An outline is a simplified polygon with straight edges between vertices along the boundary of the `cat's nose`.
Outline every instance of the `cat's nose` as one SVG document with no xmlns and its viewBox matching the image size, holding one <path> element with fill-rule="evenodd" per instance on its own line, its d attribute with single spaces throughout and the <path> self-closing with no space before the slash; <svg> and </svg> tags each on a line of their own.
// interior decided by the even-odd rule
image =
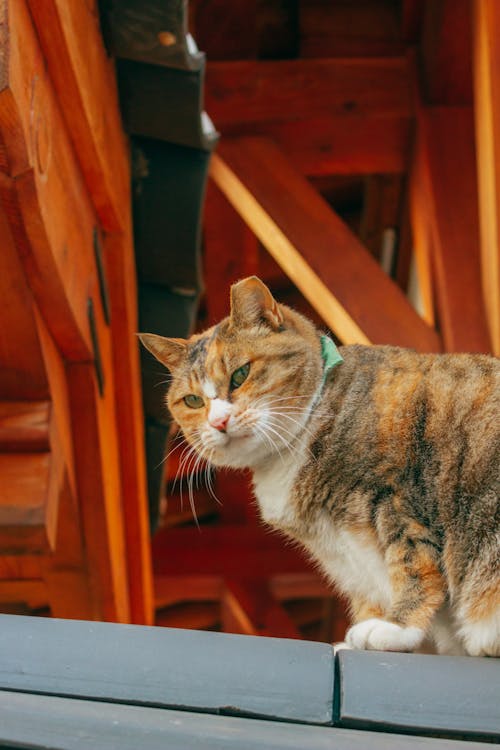
<svg viewBox="0 0 500 750">
<path fill-rule="evenodd" d="M 209 420 L 210 425 L 222 432 L 225 432 L 230 415 L 220 415 Z"/>
</svg>

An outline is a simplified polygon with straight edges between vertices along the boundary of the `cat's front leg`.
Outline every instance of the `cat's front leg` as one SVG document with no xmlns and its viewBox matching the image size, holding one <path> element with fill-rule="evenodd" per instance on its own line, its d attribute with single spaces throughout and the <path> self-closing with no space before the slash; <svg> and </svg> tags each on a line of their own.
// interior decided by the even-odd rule
<svg viewBox="0 0 500 750">
<path fill-rule="evenodd" d="M 393 596 L 393 603 L 386 619 L 379 616 L 371 616 L 358 622 L 349 629 L 346 635 L 346 643 L 350 648 L 411 652 L 418 648 L 424 639 L 432 618 L 445 599 L 445 587 L 439 567 L 436 551 L 424 541 L 404 535 L 401 540 L 390 545 L 386 554 L 386 559 Z"/>
</svg>

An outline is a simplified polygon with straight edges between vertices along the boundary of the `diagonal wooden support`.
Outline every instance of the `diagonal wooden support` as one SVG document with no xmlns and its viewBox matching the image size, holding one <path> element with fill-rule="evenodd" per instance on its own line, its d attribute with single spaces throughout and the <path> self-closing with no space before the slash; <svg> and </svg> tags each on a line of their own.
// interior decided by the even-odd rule
<svg viewBox="0 0 500 750">
<path fill-rule="evenodd" d="M 384 273 L 352 232 L 303 177 L 297 173 L 282 153 L 267 139 L 244 138 L 223 142 L 212 160 L 211 177 L 290 278 L 332 329 L 344 343 L 392 344 L 414 348 L 421 351 L 437 351 L 441 348 L 438 336 L 415 312 L 402 292 Z"/>
<path fill-rule="evenodd" d="M 249 635 L 261 635 L 285 638 L 300 638 L 300 634 L 293 621 L 282 606 L 274 596 L 265 582 L 261 580 L 230 580 L 225 580 L 225 586 L 222 598 L 222 618 L 224 631 Z"/>
</svg>

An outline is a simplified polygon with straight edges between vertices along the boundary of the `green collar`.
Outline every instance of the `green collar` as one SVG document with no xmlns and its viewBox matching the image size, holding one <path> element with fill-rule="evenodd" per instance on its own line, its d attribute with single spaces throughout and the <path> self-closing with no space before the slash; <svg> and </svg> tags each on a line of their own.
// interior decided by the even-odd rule
<svg viewBox="0 0 500 750">
<path fill-rule="evenodd" d="M 344 361 L 335 344 L 329 336 L 323 335 L 321 337 L 321 353 L 324 365 L 322 386 L 324 386 L 329 372 Z"/>
</svg>

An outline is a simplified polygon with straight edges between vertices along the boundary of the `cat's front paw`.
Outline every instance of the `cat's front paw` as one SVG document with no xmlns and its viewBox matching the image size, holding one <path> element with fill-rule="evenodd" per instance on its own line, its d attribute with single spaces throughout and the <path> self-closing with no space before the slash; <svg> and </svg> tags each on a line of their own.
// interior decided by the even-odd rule
<svg viewBox="0 0 500 750">
<path fill-rule="evenodd" d="M 354 625 L 347 631 L 346 642 L 352 649 L 363 649 L 404 652 L 411 652 L 420 645 L 424 637 L 424 630 L 414 627 L 405 627 L 377 618 L 372 618 Z"/>
</svg>

